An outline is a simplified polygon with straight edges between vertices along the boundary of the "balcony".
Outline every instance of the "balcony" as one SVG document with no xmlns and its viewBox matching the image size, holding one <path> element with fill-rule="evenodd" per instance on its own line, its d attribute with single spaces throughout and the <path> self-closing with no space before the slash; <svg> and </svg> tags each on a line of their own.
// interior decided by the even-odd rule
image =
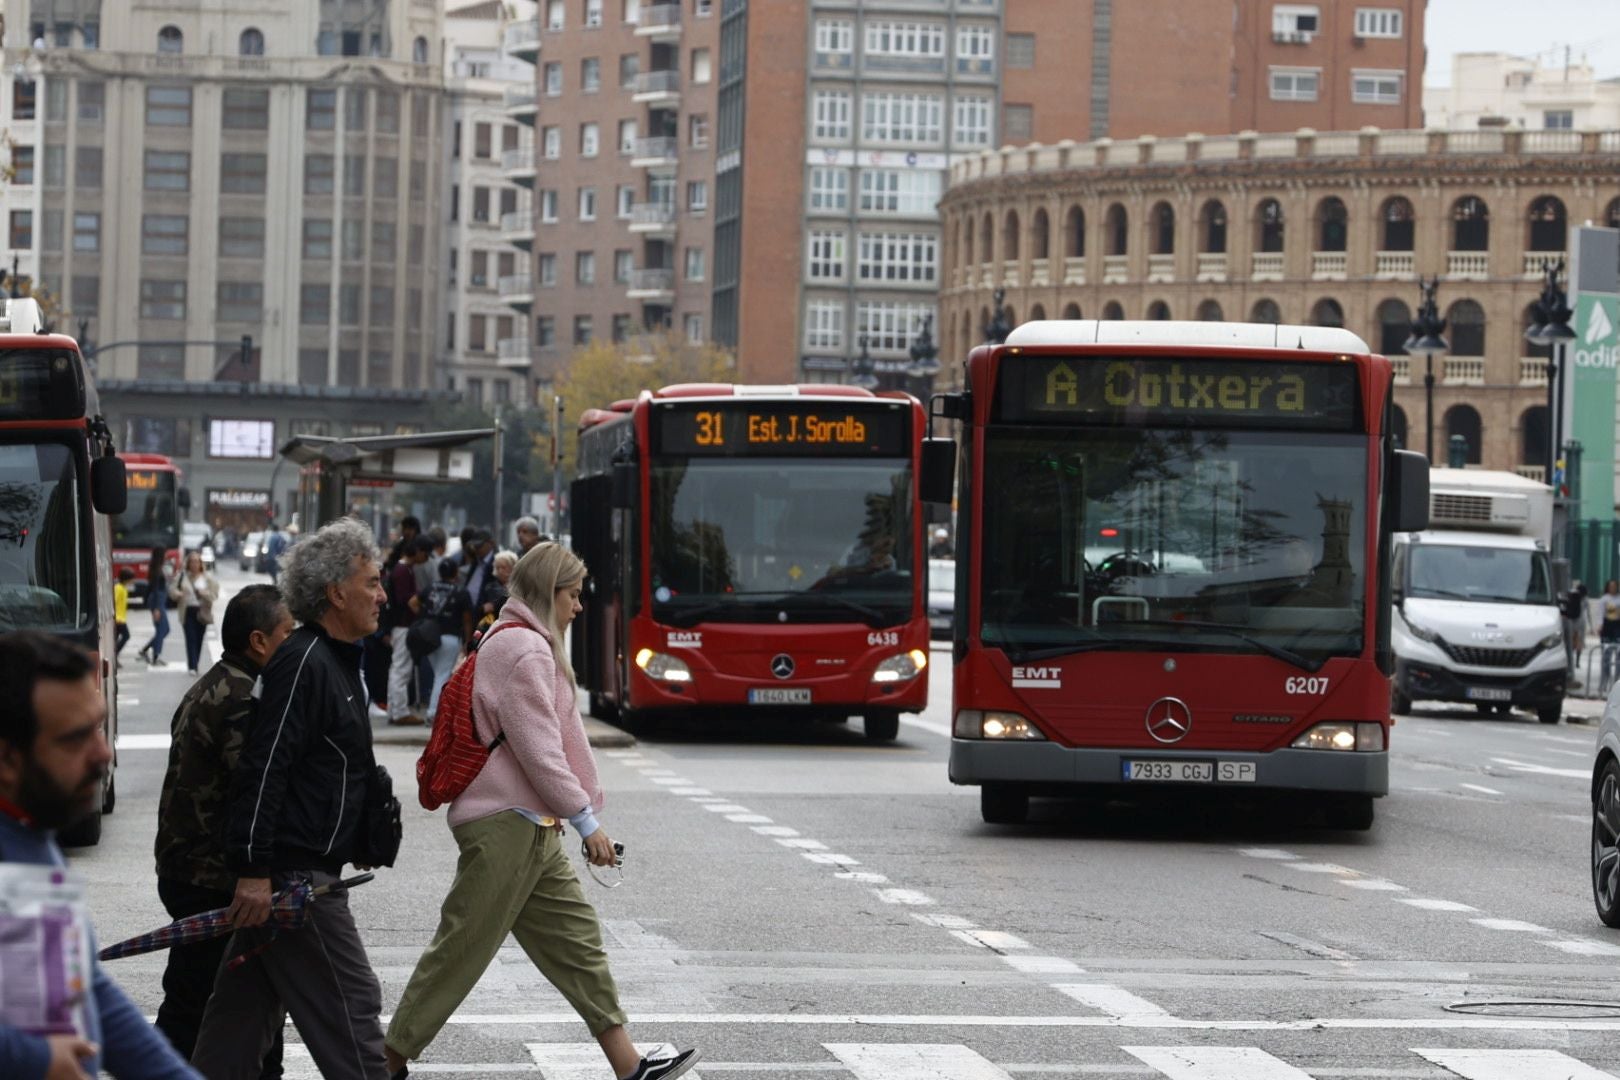
<svg viewBox="0 0 1620 1080">
<path fill-rule="evenodd" d="M 1393 356 L 1389 358 L 1392 363 L 1394 383 L 1401 385 L 1411 385 L 1411 356 L 1402 356 Z"/>
<path fill-rule="evenodd" d="M 531 366 L 532 359 L 529 340 L 526 336 L 500 339 L 497 343 L 498 365 L 503 368 L 527 368 Z"/>
<path fill-rule="evenodd" d="M 536 121 L 538 102 L 536 90 L 531 86 L 526 87 L 511 87 L 506 90 L 504 96 L 504 109 L 507 117 L 533 127 Z"/>
<path fill-rule="evenodd" d="M 992 263 L 987 262 L 980 265 L 978 275 L 978 283 L 980 287 L 989 289 L 996 287 L 996 278 L 995 269 Z"/>
<path fill-rule="evenodd" d="M 1162 283 L 1173 282 L 1175 277 L 1175 257 L 1173 253 L 1164 253 L 1160 254 L 1148 254 L 1148 274 L 1147 279 L 1149 283 Z"/>
<path fill-rule="evenodd" d="M 1223 252 L 1202 252 L 1197 254 L 1196 278 L 1198 282 L 1223 282 L 1227 280 L 1227 254 Z"/>
<path fill-rule="evenodd" d="M 1461 385 L 1478 386 L 1485 384 L 1485 362 L 1483 358 L 1462 358 L 1446 356 L 1444 360 L 1442 382 L 1447 385 Z"/>
<path fill-rule="evenodd" d="M 1103 284 L 1123 284 L 1127 282 L 1129 274 L 1128 265 L 1128 255 L 1105 255 L 1104 262 Z"/>
<path fill-rule="evenodd" d="M 533 189 L 536 178 L 535 155 L 533 148 L 517 148 L 503 152 L 502 158 L 502 170 L 507 180 L 524 187 Z"/>
<path fill-rule="evenodd" d="M 1415 276 L 1415 254 L 1411 251 L 1377 251 L 1375 255 L 1374 277 L 1378 280 L 1413 280 Z"/>
<path fill-rule="evenodd" d="M 681 76 L 679 70 L 669 69 L 639 72 L 635 77 L 632 87 L 632 101 L 643 104 L 673 107 L 679 104 Z"/>
<path fill-rule="evenodd" d="M 501 241 L 525 251 L 532 250 L 535 232 L 532 211 L 515 211 L 503 214 L 500 219 Z"/>
<path fill-rule="evenodd" d="M 635 168 L 674 168 L 678 163 L 678 138 L 671 136 L 637 138 L 631 163 Z"/>
<path fill-rule="evenodd" d="M 1546 386 L 1548 381 L 1548 360 L 1540 357 L 1521 357 L 1519 364 L 1519 386 Z"/>
<path fill-rule="evenodd" d="M 1263 281 L 1282 281 L 1284 273 L 1284 253 L 1280 252 L 1252 252 L 1251 280 L 1258 282 Z"/>
<path fill-rule="evenodd" d="M 639 19 L 635 32 L 636 36 L 651 38 L 657 42 L 674 42 L 679 40 L 682 28 L 681 7 L 680 3 L 655 3 L 641 7 Z"/>
<path fill-rule="evenodd" d="M 1547 267 L 1563 262 L 1567 265 L 1567 256 L 1565 252 L 1528 251 L 1522 253 L 1522 274 L 1527 279 L 1539 280 L 1544 277 Z"/>
<path fill-rule="evenodd" d="M 629 226 L 630 232 L 663 237 L 673 237 L 676 232 L 677 211 L 673 204 L 655 203 L 639 203 L 633 206 Z"/>
<path fill-rule="evenodd" d="M 536 62 L 541 48 L 541 36 L 540 21 L 537 16 L 508 26 L 503 35 L 503 51 L 512 58 L 532 63 Z"/>
<path fill-rule="evenodd" d="M 668 303 L 674 299 L 675 271 L 671 268 L 633 269 L 629 286 L 626 294 L 628 298 L 654 302 Z"/>
<path fill-rule="evenodd" d="M 1347 253 L 1342 251 L 1312 252 L 1312 278 L 1319 281 L 1324 280 L 1343 281 L 1347 280 L 1348 262 Z"/>
<path fill-rule="evenodd" d="M 524 273 L 503 276 L 499 278 L 498 285 L 499 294 L 502 302 L 526 314 L 532 309 L 534 292 L 531 274 Z"/>
<path fill-rule="evenodd" d="M 1030 283 L 1031 287 L 1046 287 L 1051 285 L 1050 270 L 1050 261 L 1046 259 L 1041 259 L 1034 262 L 1031 267 Z"/>
<path fill-rule="evenodd" d="M 1447 276 L 1454 280 L 1487 280 L 1489 273 L 1489 253 L 1484 251 L 1452 251 L 1447 253 Z"/>
<path fill-rule="evenodd" d="M 1007 288 L 1020 288 L 1020 265 L 1017 259 L 1009 259 L 1002 262 L 1001 285 Z"/>
<path fill-rule="evenodd" d="M 1063 285 L 1078 285 L 1082 286 L 1086 284 L 1086 261 L 1084 256 L 1073 256 L 1064 258 L 1064 268 Z"/>
</svg>

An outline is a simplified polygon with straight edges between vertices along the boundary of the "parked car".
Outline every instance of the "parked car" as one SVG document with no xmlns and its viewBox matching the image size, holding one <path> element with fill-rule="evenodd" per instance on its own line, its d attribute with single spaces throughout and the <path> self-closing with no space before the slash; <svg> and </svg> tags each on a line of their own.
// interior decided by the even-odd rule
<svg viewBox="0 0 1620 1080">
<path fill-rule="evenodd" d="M 211 572 L 215 569 L 216 557 L 211 531 L 205 522 L 184 522 L 181 527 L 181 544 L 183 551 L 197 550 L 201 554 L 205 569 Z"/>
<path fill-rule="evenodd" d="M 1620 928 L 1620 684 L 1609 693 L 1599 730 L 1591 787 L 1593 814 L 1591 845 L 1591 868 L 1595 903 L 1600 920 L 1609 927 Z"/>
<path fill-rule="evenodd" d="M 934 558 L 929 560 L 928 593 L 928 614 L 932 639 L 938 640 L 951 638 L 953 624 L 955 579 L 955 560 Z"/>
<path fill-rule="evenodd" d="M 265 538 L 265 533 L 261 531 L 255 531 L 247 534 L 241 545 L 238 558 L 239 568 L 244 571 L 252 571 L 256 570 L 261 547 Z"/>
</svg>

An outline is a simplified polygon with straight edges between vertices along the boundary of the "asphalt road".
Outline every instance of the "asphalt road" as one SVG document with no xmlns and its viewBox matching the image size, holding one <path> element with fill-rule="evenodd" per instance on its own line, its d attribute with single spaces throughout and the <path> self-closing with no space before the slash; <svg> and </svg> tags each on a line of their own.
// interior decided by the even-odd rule
<svg viewBox="0 0 1620 1080">
<path fill-rule="evenodd" d="M 1009 1077 L 1170 1077 L 1182 1080 L 1457 1076 L 1485 1080 L 1620 1077 L 1620 934 L 1597 923 L 1589 893 L 1587 782 L 1595 728 L 1431 710 L 1400 719 L 1393 733 L 1393 788 L 1369 833 L 1334 833 L 1302 825 L 1292 812 L 1177 800 L 1143 806 L 1037 803 L 1029 826 L 1002 829 L 981 824 L 975 791 L 947 783 L 948 652 L 934 652 L 931 707 L 890 745 L 867 746 L 857 725 L 676 730 L 644 738 L 632 749 L 598 751 L 608 798 L 601 820 L 629 849 L 623 888 L 585 887 L 599 905 L 634 1038 L 702 1047 L 704 1064 L 690 1076 L 744 1080 L 797 1076 L 860 1080 L 1004 1080 Z M 188 681 L 180 665 L 152 673 L 126 658 L 117 809 L 99 846 L 73 855 L 90 882 L 99 937 L 113 941 L 162 923 L 150 855 L 168 719 Z M 511 942 L 413 1073 L 582 1080 L 609 1076 L 583 1027 Z M 443 816 L 408 806 L 402 863 L 356 893 L 353 903 L 390 1011 L 433 928 L 456 858 Z M 116 961 L 110 969 L 149 1014 L 159 1003 L 162 956 Z M 378 753 L 397 778 L 410 778 L 416 749 L 392 744 Z M 294 1044 L 289 1076 L 317 1075 Z"/>
</svg>

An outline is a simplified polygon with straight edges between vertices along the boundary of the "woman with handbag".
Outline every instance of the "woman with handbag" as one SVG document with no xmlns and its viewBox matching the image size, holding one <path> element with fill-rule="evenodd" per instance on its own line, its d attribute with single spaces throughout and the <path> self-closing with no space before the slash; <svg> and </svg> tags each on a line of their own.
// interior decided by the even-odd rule
<svg viewBox="0 0 1620 1080">
<path fill-rule="evenodd" d="M 206 571 L 200 552 L 193 550 L 187 554 L 184 568 L 179 578 L 170 589 L 170 597 L 179 609 L 185 639 L 188 675 L 196 676 L 199 671 L 202 646 L 207 626 L 213 622 L 213 606 L 219 595 L 219 583 Z"/>
<path fill-rule="evenodd" d="M 408 1076 L 406 1063 L 423 1052 L 483 974 L 509 933 L 587 1023 L 618 1080 L 671 1080 L 686 1073 L 697 1061 L 696 1049 L 655 1060 L 641 1058 L 630 1040 L 603 946 L 598 914 L 586 899 L 562 845 L 564 820 L 582 836 L 585 858 L 595 866 L 616 865 L 615 845 L 593 815 L 604 799 L 579 710 L 564 633 L 581 607 L 578 599 L 586 574 L 584 563 L 557 543 L 539 543 L 517 562 L 502 617 L 480 648 L 473 684 L 474 728 L 483 744 L 505 737 L 475 778 L 450 804 L 449 821 L 461 854 L 434 939 L 420 958 L 394 1014 L 386 1039 L 386 1064 L 394 1080 Z"/>
<path fill-rule="evenodd" d="M 150 611 L 154 629 L 152 639 L 137 652 L 152 667 L 165 667 L 161 657 L 161 650 L 170 628 L 167 612 L 170 594 L 165 563 L 166 549 L 156 546 L 152 551 L 147 572 L 145 600 L 146 607 Z"/>
</svg>

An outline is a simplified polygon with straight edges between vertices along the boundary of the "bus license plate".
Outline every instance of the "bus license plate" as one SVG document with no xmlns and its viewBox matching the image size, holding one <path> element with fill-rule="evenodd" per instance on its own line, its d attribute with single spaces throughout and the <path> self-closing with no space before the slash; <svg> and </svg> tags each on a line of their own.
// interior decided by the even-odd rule
<svg viewBox="0 0 1620 1080">
<path fill-rule="evenodd" d="M 748 700 L 750 704 L 810 704 L 812 700 L 810 688 L 755 688 L 748 691 Z"/>
<path fill-rule="evenodd" d="M 1130 760 L 1123 763 L 1123 777 L 1124 781 L 1213 783 L 1254 783 L 1257 779 L 1257 771 L 1255 762 L 1231 761 L 1212 762 L 1198 761 Z"/>
<path fill-rule="evenodd" d="M 1475 701 L 1502 702 L 1511 702 L 1512 698 L 1511 689 L 1486 687 L 1468 687 L 1466 693 L 1467 699 Z"/>
</svg>

